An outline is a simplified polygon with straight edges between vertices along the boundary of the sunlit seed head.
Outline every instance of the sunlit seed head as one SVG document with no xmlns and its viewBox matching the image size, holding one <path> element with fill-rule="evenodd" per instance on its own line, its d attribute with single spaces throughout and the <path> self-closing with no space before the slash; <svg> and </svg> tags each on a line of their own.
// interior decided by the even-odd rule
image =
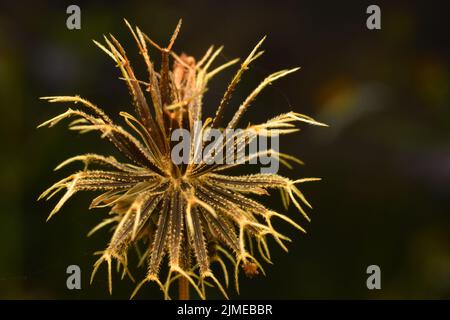
<svg viewBox="0 0 450 320">
<path fill-rule="evenodd" d="M 229 174 L 230 170 L 243 164 L 209 164 L 203 159 L 176 166 L 171 159 L 172 144 L 171 135 L 174 130 L 183 128 L 194 134 L 194 123 L 204 120 L 198 135 L 215 128 L 237 129 L 243 115 L 267 85 L 299 69 L 288 69 L 273 73 L 264 79 L 238 107 L 233 117 L 227 123 L 223 112 L 229 104 L 231 96 L 242 76 L 254 60 L 262 55 L 260 48 L 265 38 L 260 41 L 241 64 L 224 93 L 213 119 L 203 116 L 203 96 L 211 79 L 220 72 L 237 63 L 238 58 L 215 67 L 217 57 L 223 48 L 210 47 L 200 60 L 185 54 L 177 55 L 173 47 L 181 25 L 180 20 L 166 48 L 160 46 L 138 28 L 133 28 L 126 22 L 142 56 L 148 73 L 147 79 L 137 79 L 124 49 L 113 36 L 105 37 L 105 44 L 94 41 L 114 62 L 121 72 L 121 79 L 128 87 L 134 106 L 134 115 L 121 111 L 125 126 L 116 125 L 101 108 L 78 96 L 58 96 L 41 98 L 53 102 L 73 103 L 75 107 L 41 124 L 50 127 L 67 118 L 75 118 L 69 125 L 69 129 L 81 132 L 99 132 L 102 138 L 108 139 L 123 156 L 124 161 L 118 161 L 114 157 L 94 154 L 86 154 L 73 157 L 60 164 L 57 169 L 80 160 L 84 165 L 82 169 L 52 185 L 40 197 L 48 200 L 60 192 L 65 191 L 48 218 L 57 213 L 69 198 L 79 191 L 100 191 L 91 203 L 90 208 L 109 208 L 111 213 L 91 231 L 89 235 L 106 226 L 114 228 L 110 241 L 94 265 L 92 279 L 104 261 L 107 266 L 110 292 L 112 289 L 112 263 L 116 262 L 122 277 L 132 277 L 128 263 L 128 255 L 138 250 L 139 266 L 146 265 L 148 275 L 139 282 L 132 296 L 147 282 L 154 282 L 163 290 L 165 298 L 169 298 L 172 284 L 180 279 L 193 288 L 200 298 L 206 298 L 205 284 L 214 285 L 227 297 L 226 291 L 231 273 L 238 291 L 238 271 L 242 268 L 247 276 L 252 277 L 264 272 L 256 254 L 267 262 L 272 263 L 267 238 L 272 238 L 286 251 L 286 244 L 290 239 L 276 231 L 272 225 L 272 218 L 276 217 L 303 231 L 303 228 L 286 215 L 268 208 L 252 197 L 268 196 L 271 189 L 278 189 L 286 209 L 290 202 L 307 218 L 303 205 L 310 206 L 297 185 L 319 179 L 313 178 L 294 180 L 275 174 L 257 173 L 240 176 Z M 264 123 L 244 127 L 243 132 L 249 135 L 234 134 L 232 147 L 237 149 L 240 142 L 247 146 L 257 135 L 280 135 L 295 132 L 295 122 L 324 125 L 309 117 L 292 111 L 275 117 Z M 263 150 L 244 159 L 249 162 L 252 156 L 270 155 L 289 167 L 291 162 L 301 162 L 296 158 L 274 150 Z M 149 55 L 148 46 L 156 48 L 161 54 L 161 66 L 156 72 L 154 60 Z M 203 144 L 190 144 L 189 160 L 196 159 L 205 148 Z M 168 268 L 160 269 L 166 256 Z"/>
</svg>

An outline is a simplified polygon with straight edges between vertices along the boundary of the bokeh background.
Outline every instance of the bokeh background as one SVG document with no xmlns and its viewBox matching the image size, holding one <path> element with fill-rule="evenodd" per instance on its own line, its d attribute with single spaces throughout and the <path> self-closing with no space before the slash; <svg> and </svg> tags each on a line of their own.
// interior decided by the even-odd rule
<svg viewBox="0 0 450 320">
<path fill-rule="evenodd" d="M 366 7 L 372 3 L 361 1 L 205 1 L 189 2 L 155 1 L 60 1 L 48 2 L 2 1 L 0 8 L 0 127 L 1 138 L 0 181 L 0 298 L 21 299 L 127 299 L 135 285 L 114 275 L 114 295 L 108 296 L 105 267 L 100 270 L 93 285 L 89 285 L 89 278 L 95 258 L 92 253 L 105 248 L 109 233 L 105 230 L 87 239 L 86 233 L 107 214 L 106 210 L 88 211 L 90 194 L 77 194 L 49 224 L 44 221 L 55 202 L 35 202 L 40 192 L 75 169 L 73 165 L 55 174 L 52 170 L 60 161 L 74 155 L 89 152 L 114 154 L 113 148 L 94 134 L 77 135 L 60 125 L 50 129 L 35 129 L 39 123 L 62 111 L 66 107 L 37 100 L 39 96 L 81 94 L 116 116 L 119 110 L 131 110 L 128 94 L 111 60 L 93 45 L 92 40 L 111 32 L 123 43 L 134 61 L 140 58 L 122 19 L 127 18 L 161 44 L 166 42 L 179 18 L 183 18 L 183 28 L 174 49 L 199 57 L 211 44 L 226 45 L 219 62 L 245 56 L 262 36 L 267 34 L 266 52 L 246 74 L 232 101 L 234 108 L 269 73 L 285 67 L 302 66 L 301 71 L 276 83 L 263 93 L 249 111 L 246 119 L 254 122 L 291 110 L 311 115 L 329 124 L 330 128 L 305 127 L 299 134 L 282 140 L 281 150 L 299 156 L 307 165 L 280 172 L 294 177 L 321 176 L 324 181 L 304 186 L 304 190 L 314 207 L 311 224 L 302 221 L 309 232 L 306 236 L 283 224 L 279 227 L 294 239 L 287 255 L 273 243 L 273 265 L 264 265 L 268 276 L 241 280 L 241 292 L 239 296 L 231 289 L 231 298 L 296 299 L 310 298 L 343 299 L 353 298 L 374 299 L 450 298 L 450 80 L 448 54 L 449 8 L 444 1 L 374 1 L 382 10 L 382 30 L 371 31 L 366 28 Z M 216 78 L 207 94 L 206 113 L 212 114 L 233 73 L 229 70 Z M 66 287 L 66 266 L 78 264 L 82 271 L 82 290 L 69 291 Z M 380 265 L 382 273 L 382 289 L 371 291 L 366 288 L 366 267 L 372 264 Z M 70 31 L 66 27 L 66 7 L 78 3 L 82 14 L 82 29 Z M 162 298 L 157 286 L 146 286 L 137 298 Z M 208 292 L 209 298 L 221 298 L 215 289 Z M 291 207 L 289 214 L 301 221 L 301 216 Z M 281 208 L 276 194 L 270 206 Z M 138 279 L 145 271 L 133 268 Z"/>
</svg>

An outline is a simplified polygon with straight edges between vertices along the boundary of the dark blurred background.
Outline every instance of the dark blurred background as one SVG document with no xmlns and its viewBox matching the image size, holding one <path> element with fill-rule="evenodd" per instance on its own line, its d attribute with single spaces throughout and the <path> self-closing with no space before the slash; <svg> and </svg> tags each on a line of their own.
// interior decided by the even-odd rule
<svg viewBox="0 0 450 320">
<path fill-rule="evenodd" d="M 62 1 L 46 2 L 2 1 L 0 8 L 0 130 L 1 134 L 0 181 L 0 298 L 77 299 L 108 298 L 105 266 L 101 268 L 93 285 L 89 285 L 89 278 L 95 258 L 92 253 L 105 248 L 109 234 L 105 229 L 87 239 L 86 233 L 107 214 L 106 210 L 88 211 L 90 194 L 78 193 L 49 223 L 44 222 L 55 201 L 36 203 L 37 197 L 43 190 L 76 169 L 71 166 L 55 173 L 51 170 L 67 157 L 88 152 L 115 154 L 111 146 L 94 134 L 80 135 L 69 132 L 64 124 L 48 129 L 35 129 L 38 124 L 68 107 L 37 100 L 40 96 L 81 94 L 114 115 L 120 110 L 131 110 L 128 94 L 111 60 L 92 43 L 92 39 L 102 40 L 102 34 L 113 33 L 125 46 L 142 78 L 146 75 L 134 44 L 122 19 L 127 18 L 161 44 L 165 44 L 179 18 L 183 18 L 183 26 L 174 50 L 200 57 L 211 44 L 226 46 L 218 62 L 246 56 L 263 34 L 268 36 L 263 48 L 267 51 L 245 75 L 232 101 L 233 108 L 269 73 L 287 67 L 302 66 L 301 71 L 277 82 L 263 93 L 246 115 L 253 123 L 290 110 L 307 114 L 329 124 L 330 128 L 304 127 L 303 131 L 282 140 L 281 151 L 292 153 L 305 161 L 307 165 L 280 172 L 291 177 L 320 176 L 323 182 L 305 185 L 304 190 L 314 208 L 310 225 L 291 207 L 289 213 L 307 228 L 309 234 L 303 235 L 281 223 L 280 228 L 294 239 L 287 254 L 272 244 L 273 266 L 265 264 L 267 278 L 242 279 L 240 296 L 230 287 L 230 298 L 282 298 L 291 299 L 314 298 L 383 298 L 450 298 L 450 110 L 448 45 L 449 7 L 444 1 L 376 1 L 372 3 L 361 1 L 200 1 L 194 2 L 150 1 Z M 229 70 L 214 79 L 206 96 L 205 113 L 212 115 L 233 73 Z M 78 264 L 82 271 L 82 290 L 69 291 L 66 287 L 66 266 Z M 381 7 L 382 30 L 366 29 L 366 8 L 371 3 Z M 381 266 L 382 290 L 366 289 L 366 267 L 373 264 Z M 114 275 L 113 298 L 128 299 L 135 285 Z M 66 9 L 71 3 L 81 6 L 81 30 L 68 30 Z M 139 298 L 162 298 L 159 289 L 153 284 L 140 291 Z M 276 193 L 270 205 L 280 210 L 280 202 Z M 211 298 L 221 298 L 213 288 L 207 295 Z M 138 279 L 145 272 L 132 267 Z"/>
</svg>

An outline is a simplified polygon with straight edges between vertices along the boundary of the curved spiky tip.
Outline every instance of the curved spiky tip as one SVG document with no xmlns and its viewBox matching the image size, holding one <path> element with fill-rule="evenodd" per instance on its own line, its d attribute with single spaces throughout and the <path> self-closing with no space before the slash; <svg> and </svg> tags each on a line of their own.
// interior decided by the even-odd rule
<svg viewBox="0 0 450 320">
<path fill-rule="evenodd" d="M 157 275 L 153 274 L 149 274 L 139 283 L 133 291 L 130 297 L 130 300 L 132 300 L 140 290 L 145 283 L 153 282 L 157 283 L 160 288 L 164 293 L 165 291 L 165 287 L 159 279 Z"/>
<path fill-rule="evenodd" d="M 228 300 L 229 298 L 225 290 L 222 285 L 219 281 L 209 269 L 208 271 L 204 272 L 201 277 L 203 278 L 201 279 L 211 278 L 217 286 L 226 299 Z M 227 280 L 226 282 L 228 282 Z"/>
<path fill-rule="evenodd" d="M 91 285 L 97 272 L 102 263 L 105 262 L 107 263 L 108 279 L 108 284 L 109 294 L 112 295 L 112 257 L 110 253 L 106 251 L 102 252 L 99 252 L 93 253 L 97 255 L 101 253 L 101 257 L 95 262 L 93 270 L 91 274 L 90 283 Z"/>
</svg>

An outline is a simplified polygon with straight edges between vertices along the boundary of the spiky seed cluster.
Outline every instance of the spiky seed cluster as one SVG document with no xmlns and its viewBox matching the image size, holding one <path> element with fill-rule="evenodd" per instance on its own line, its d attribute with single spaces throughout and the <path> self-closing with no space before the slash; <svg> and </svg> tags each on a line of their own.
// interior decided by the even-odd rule
<svg viewBox="0 0 450 320">
<path fill-rule="evenodd" d="M 222 70 L 236 63 L 236 59 L 212 69 L 213 62 L 222 50 L 211 47 L 198 62 L 191 56 L 174 54 L 172 47 L 180 29 L 181 19 L 167 47 L 161 48 L 138 28 L 133 28 L 126 22 L 135 40 L 148 70 L 148 81 L 138 80 L 122 46 L 113 36 L 105 37 L 105 45 L 95 42 L 117 65 L 129 89 L 135 109 L 135 115 L 120 112 L 133 135 L 112 121 L 103 110 L 79 96 L 58 96 L 41 98 L 53 102 L 70 102 L 83 107 L 83 109 L 71 109 L 41 124 L 51 127 L 63 119 L 71 117 L 77 118 L 69 124 L 69 129 L 81 132 L 97 131 L 111 142 L 131 163 L 122 163 L 112 157 L 90 154 L 75 156 L 60 164 L 57 169 L 75 161 L 82 161 L 85 168 L 56 183 L 39 197 L 49 199 L 62 190 L 66 191 L 50 214 L 48 219 L 58 212 L 67 200 L 79 191 L 90 190 L 104 192 L 92 200 L 90 208 L 110 207 L 110 216 L 93 229 L 90 234 L 107 225 L 114 225 L 114 232 L 108 245 L 94 266 L 92 278 L 101 264 L 107 261 L 110 292 L 112 288 L 111 271 L 113 259 L 123 271 L 122 277 L 129 274 L 127 256 L 130 246 L 145 247 L 139 258 L 147 264 L 147 276 L 137 287 L 133 295 L 146 282 L 155 281 L 161 288 L 168 299 L 169 289 L 174 280 L 182 278 L 190 283 L 201 298 L 205 298 L 205 285 L 216 285 L 226 297 L 224 287 L 211 270 L 211 263 L 217 263 L 223 271 L 225 288 L 229 282 L 228 270 L 224 258 L 229 259 L 234 266 L 235 285 L 238 291 L 238 271 L 241 266 L 249 277 L 264 271 L 254 256 L 254 247 L 265 261 L 270 262 L 270 254 L 267 242 L 268 236 L 273 237 L 280 246 L 287 250 L 283 241 L 291 240 L 272 228 L 271 219 L 276 216 L 304 232 L 300 226 L 287 216 L 269 209 L 247 195 L 267 195 L 268 189 L 279 189 L 286 208 L 291 200 L 301 213 L 309 220 L 300 203 L 310 206 L 296 185 L 303 182 L 318 180 L 314 178 L 293 180 L 274 174 L 252 174 L 241 176 L 228 175 L 222 172 L 237 164 L 208 164 L 203 160 L 199 163 L 190 162 L 186 165 L 175 165 L 171 160 L 171 133 L 179 127 L 193 131 L 194 122 L 202 120 L 202 99 L 209 81 Z M 293 122 L 300 121 L 315 125 L 323 125 L 309 117 L 289 111 L 262 124 L 248 126 L 243 132 L 249 133 L 243 143 L 247 146 L 255 136 L 254 132 L 265 136 L 286 134 L 296 131 Z M 264 37 L 243 62 L 223 95 L 214 118 L 207 118 L 200 134 L 210 128 L 221 128 L 223 112 L 242 75 L 263 52 L 259 50 Z M 235 128 L 245 111 L 261 91 L 272 82 L 298 69 L 296 68 L 272 73 L 245 99 L 225 128 Z M 161 51 L 161 68 L 157 73 L 148 52 L 148 44 Z M 272 150 L 265 150 L 253 155 L 269 154 L 289 166 L 288 161 L 298 159 Z M 162 280 L 160 266 L 165 255 L 169 257 L 166 279 Z M 203 150 L 192 143 L 190 158 L 194 159 Z M 231 137 L 237 145 L 242 142 L 242 130 Z M 91 169 L 93 165 L 100 165 L 108 169 Z M 170 59 L 175 59 L 171 70 Z"/>
</svg>

